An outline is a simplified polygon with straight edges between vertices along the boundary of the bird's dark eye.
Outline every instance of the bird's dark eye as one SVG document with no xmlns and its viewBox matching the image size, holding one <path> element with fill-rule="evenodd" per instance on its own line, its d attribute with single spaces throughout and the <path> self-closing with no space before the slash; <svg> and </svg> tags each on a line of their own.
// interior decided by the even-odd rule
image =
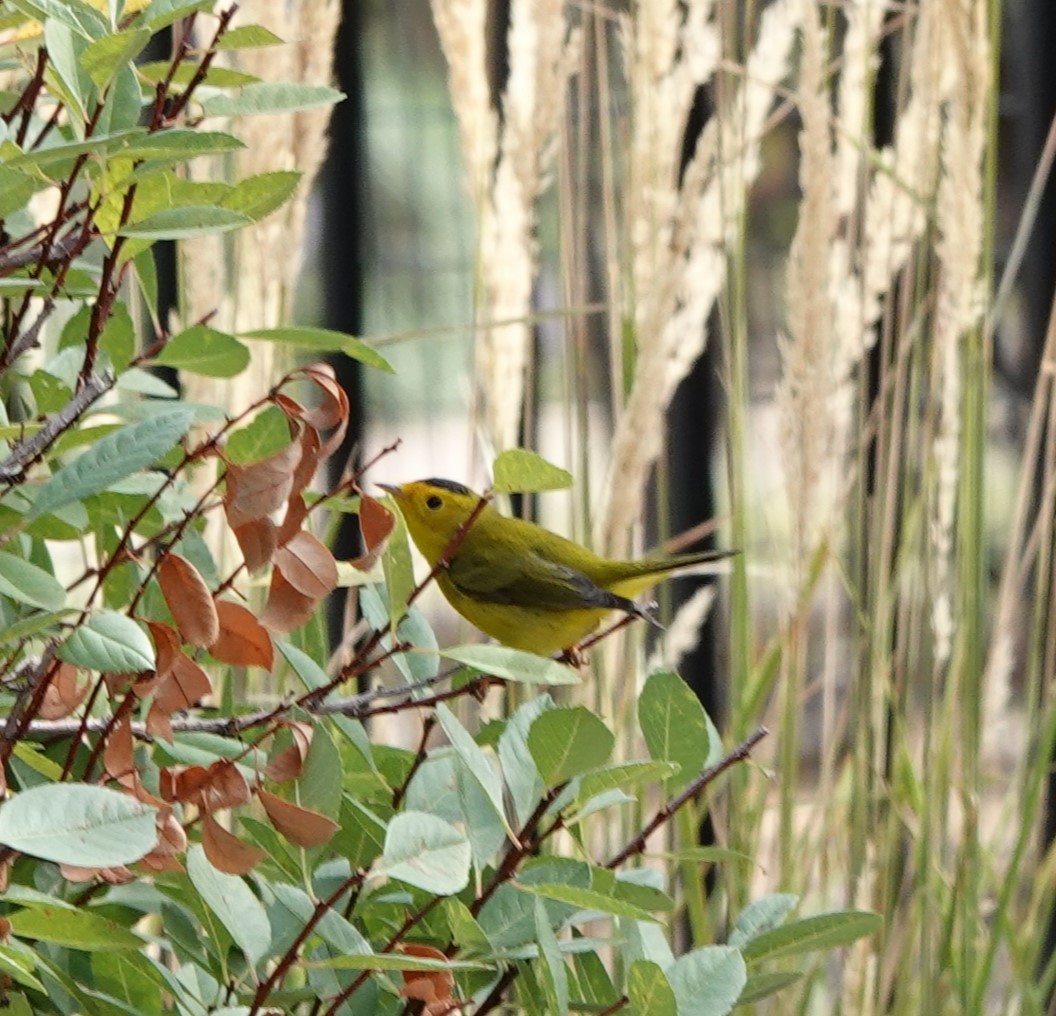
<svg viewBox="0 0 1056 1016">
<path fill-rule="evenodd" d="M 426 499 L 426 506 L 431 510 L 436 510 L 440 508 L 443 502 L 440 496 L 432 495 Z"/>
</svg>

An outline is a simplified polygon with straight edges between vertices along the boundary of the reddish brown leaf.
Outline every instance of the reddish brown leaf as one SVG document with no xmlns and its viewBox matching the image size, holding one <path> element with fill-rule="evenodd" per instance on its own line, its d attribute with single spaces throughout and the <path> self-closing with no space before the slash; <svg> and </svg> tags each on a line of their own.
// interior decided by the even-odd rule
<svg viewBox="0 0 1056 1016">
<path fill-rule="evenodd" d="M 283 506 L 293 488 L 294 476 L 302 455 L 302 444 L 295 440 L 290 445 L 262 461 L 245 466 L 229 463 L 225 474 L 226 482 L 224 504 L 229 523 L 235 529 L 251 520 L 265 518 Z"/>
<path fill-rule="evenodd" d="M 164 598 L 184 640 L 197 647 L 206 648 L 219 636 L 219 625 L 212 593 L 195 566 L 184 558 L 171 552 L 163 555 L 158 566 L 158 581 Z"/>
<path fill-rule="evenodd" d="M 170 714 L 176 711 L 189 708 L 212 691 L 211 683 L 204 669 L 181 651 L 172 662 L 171 670 L 159 681 L 155 694 L 155 704 L 161 710 Z"/>
<path fill-rule="evenodd" d="M 337 380 L 333 368 L 328 364 L 321 362 L 305 367 L 301 373 L 307 378 L 314 382 L 321 397 L 320 405 L 305 409 L 303 419 L 319 431 L 334 430 L 320 451 L 320 458 L 326 459 L 340 446 L 347 428 L 349 417 L 349 401 L 346 393 Z"/>
<path fill-rule="evenodd" d="M 134 673 L 107 673 L 101 676 L 111 699 L 115 699 L 121 697 L 131 689 L 141 679 L 141 675 Z M 147 675 L 149 680 L 149 672 L 145 672 Z"/>
<path fill-rule="evenodd" d="M 212 811 L 233 807 L 248 803 L 251 798 L 250 788 L 241 772 L 231 760 L 219 760 L 208 767 L 200 799 L 200 804 L 203 810 Z"/>
<path fill-rule="evenodd" d="M 270 820 L 278 832 L 295 845 L 307 848 L 319 847 L 326 843 L 340 828 L 339 824 L 322 814 L 299 806 L 259 788 L 257 794 Z"/>
<path fill-rule="evenodd" d="M 127 867 L 123 866 L 104 868 L 90 868 L 63 864 L 59 864 L 59 871 L 65 879 L 73 883 L 81 883 L 93 881 L 98 878 L 104 882 L 112 885 L 123 884 L 133 880 L 135 876 Z"/>
<path fill-rule="evenodd" d="M 151 853 L 155 855 L 174 855 L 181 854 L 186 850 L 187 844 L 186 834 L 178 819 L 170 811 L 164 818 L 157 821 L 158 833 L 158 842 L 154 849 Z"/>
<path fill-rule="evenodd" d="M 426 1002 L 423 1013 L 429 1016 L 443 1016 L 454 1011 L 459 1007 L 453 994 L 454 986 L 454 977 L 451 971 L 402 971 L 404 985 L 400 991 L 401 997 Z M 404 943 L 396 944 L 396 950 L 407 955 L 444 961 L 447 959 L 444 953 L 435 947 L 414 943 Z"/>
<path fill-rule="evenodd" d="M 225 829 L 211 815 L 207 814 L 203 816 L 202 843 L 207 858 L 218 870 L 235 875 L 245 875 L 266 857 L 265 851 L 242 841 Z"/>
<path fill-rule="evenodd" d="M 116 722 L 107 738 L 103 756 L 105 770 L 111 777 L 120 781 L 126 781 L 135 771 L 133 753 L 134 749 L 130 718 L 126 713 Z"/>
<path fill-rule="evenodd" d="M 287 509 L 277 535 L 277 543 L 281 545 L 287 543 L 301 528 L 308 514 L 308 508 L 302 495 L 294 492 L 287 503 Z"/>
<path fill-rule="evenodd" d="M 279 750 L 264 768 L 263 772 L 270 779 L 277 782 L 284 782 L 298 777 L 302 772 L 314 731 L 310 724 L 293 722 L 286 724 L 292 736 L 292 742 L 289 746 Z"/>
<path fill-rule="evenodd" d="M 338 576 L 336 564 L 330 551 L 310 532 L 301 530 L 276 552 L 274 560 L 275 566 L 281 569 L 286 579 L 298 592 L 318 600 L 328 595 L 337 586 Z"/>
<path fill-rule="evenodd" d="M 178 873 L 184 870 L 183 866 L 175 856 L 165 855 L 160 855 L 152 853 L 147 855 L 138 862 L 136 862 L 144 865 L 154 872 L 174 872 Z"/>
<path fill-rule="evenodd" d="M 169 742 L 173 742 L 173 732 L 171 724 L 170 714 L 158 706 L 157 702 L 153 702 L 148 711 L 145 722 L 146 731 L 152 736 Z"/>
<path fill-rule="evenodd" d="M 234 534 L 249 572 L 254 573 L 270 562 L 278 544 L 278 533 L 274 522 L 269 517 L 249 521 L 233 529 Z"/>
<path fill-rule="evenodd" d="M 395 527 L 395 515 L 380 501 L 361 493 L 359 523 L 365 549 L 365 554 L 349 562 L 356 568 L 363 571 L 369 571 L 383 552 L 389 538 Z"/>
<path fill-rule="evenodd" d="M 272 632 L 287 633 L 303 625 L 311 618 L 321 600 L 301 593 L 288 582 L 277 565 L 273 570 L 269 590 L 268 599 L 260 618 L 261 623 Z"/>
<path fill-rule="evenodd" d="M 190 803 L 196 801 L 209 778 L 208 768 L 201 766 L 188 766 L 183 768 L 162 769 L 159 775 L 159 790 L 164 800 L 168 802 Z"/>
<path fill-rule="evenodd" d="M 10 920 L 6 917 L 0 917 L 0 942 L 6 945 L 9 941 L 11 930 Z"/>
<path fill-rule="evenodd" d="M 298 440 L 301 448 L 301 457 L 295 469 L 291 491 L 291 496 L 299 494 L 310 484 L 321 461 L 319 452 L 320 448 L 320 438 L 318 433 L 313 427 L 305 427 Z"/>
<path fill-rule="evenodd" d="M 163 677 L 171 670 L 174 660 L 182 654 L 182 646 L 180 636 L 171 625 L 148 620 L 147 624 L 154 642 L 156 659 L 155 673 L 159 677 Z"/>
<path fill-rule="evenodd" d="M 48 686 L 45 691 L 43 700 L 37 714 L 41 719 L 50 720 L 62 719 L 72 714 L 88 694 L 90 684 L 72 664 L 62 662 L 52 669 Z"/>
<path fill-rule="evenodd" d="M 273 664 L 274 649 L 268 632 L 247 608 L 232 601 L 221 600 L 216 603 L 220 625 L 220 636 L 208 651 L 219 661 L 236 665 L 257 666 L 270 670 Z"/>
</svg>

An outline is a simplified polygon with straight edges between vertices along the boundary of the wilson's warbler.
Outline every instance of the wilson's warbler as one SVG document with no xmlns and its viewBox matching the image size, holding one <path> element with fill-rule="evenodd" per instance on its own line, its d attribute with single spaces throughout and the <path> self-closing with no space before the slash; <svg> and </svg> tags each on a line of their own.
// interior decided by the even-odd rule
<svg viewBox="0 0 1056 1016">
<path fill-rule="evenodd" d="M 507 646 L 547 656 L 572 648 L 592 632 L 610 611 L 618 610 L 653 621 L 651 617 L 631 599 L 675 570 L 727 557 L 732 552 L 708 551 L 667 558 L 622 561 L 603 558 L 580 545 L 528 521 L 503 516 L 487 501 L 480 507 L 482 497 L 459 483 L 441 479 L 428 479 L 395 486 L 378 484 L 395 498 L 416 546 L 432 567 L 444 558 L 445 564 L 435 579 L 452 607 L 475 626 Z M 456 545 L 456 535 L 473 518 Z"/>
</svg>

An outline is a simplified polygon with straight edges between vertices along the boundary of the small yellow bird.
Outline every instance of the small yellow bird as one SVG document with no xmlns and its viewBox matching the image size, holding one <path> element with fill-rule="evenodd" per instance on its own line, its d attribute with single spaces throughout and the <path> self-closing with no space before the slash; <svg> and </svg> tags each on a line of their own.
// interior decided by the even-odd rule
<svg viewBox="0 0 1056 1016">
<path fill-rule="evenodd" d="M 572 650 L 614 609 L 657 623 L 631 598 L 677 570 L 731 556 L 731 551 L 708 551 L 665 558 L 624 561 L 607 559 L 534 523 L 504 516 L 469 488 L 452 481 L 432 478 L 396 486 L 378 484 L 396 500 L 415 544 L 431 566 L 446 561 L 435 579 L 452 607 L 476 627 L 509 647 L 549 656 L 561 650 Z"/>
</svg>

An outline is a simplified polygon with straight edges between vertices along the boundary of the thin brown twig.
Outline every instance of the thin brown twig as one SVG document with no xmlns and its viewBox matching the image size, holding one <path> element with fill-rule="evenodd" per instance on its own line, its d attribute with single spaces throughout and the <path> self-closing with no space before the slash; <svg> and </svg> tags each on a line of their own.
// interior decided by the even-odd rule
<svg viewBox="0 0 1056 1016">
<path fill-rule="evenodd" d="M 749 757 L 753 749 L 769 732 L 766 727 L 761 726 L 717 763 L 702 772 L 680 793 L 672 798 L 658 809 L 655 815 L 631 841 L 608 861 L 603 866 L 613 870 L 632 856 L 644 852 L 647 840 L 658 829 L 672 818 L 674 814 L 728 769 Z"/>
</svg>

